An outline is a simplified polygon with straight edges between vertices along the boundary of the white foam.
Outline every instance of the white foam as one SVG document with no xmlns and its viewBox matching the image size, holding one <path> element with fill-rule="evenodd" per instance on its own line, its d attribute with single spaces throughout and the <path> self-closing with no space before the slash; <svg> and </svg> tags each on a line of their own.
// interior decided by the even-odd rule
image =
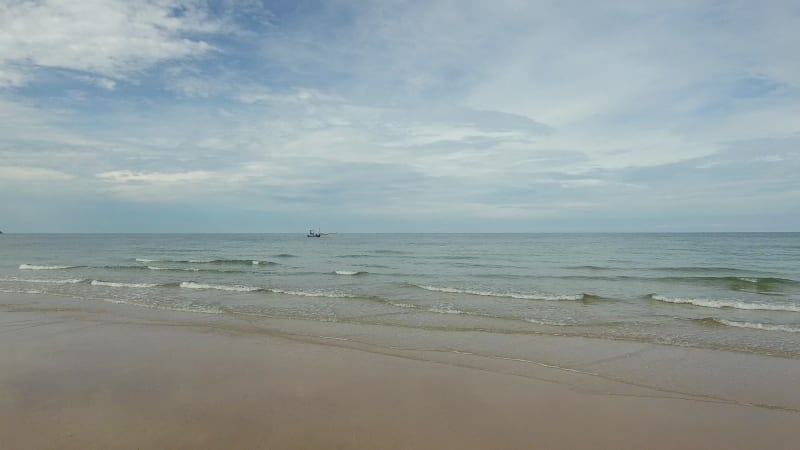
<svg viewBox="0 0 800 450">
<path fill-rule="evenodd" d="M 287 290 L 275 288 L 266 289 L 266 290 L 273 293 L 291 295 L 297 296 L 314 297 L 341 298 L 354 298 L 355 296 L 348 294 L 337 293 L 327 292 L 312 292 L 292 290 Z"/>
<path fill-rule="evenodd" d="M 529 318 L 525 318 L 524 320 L 530 323 L 542 325 L 553 326 L 567 326 L 568 324 L 563 322 L 555 321 L 551 321 L 539 319 Z"/>
<path fill-rule="evenodd" d="M 742 277 L 737 277 L 739 280 L 752 283 L 758 283 L 759 281 L 760 280 L 756 278 Z"/>
<path fill-rule="evenodd" d="M 523 294 L 510 292 L 506 293 L 500 293 L 489 291 L 483 291 L 445 287 L 439 287 L 423 285 L 415 285 L 418 287 L 426 290 L 438 292 L 464 294 L 482 296 L 497 297 L 521 299 L 538 300 L 550 300 L 554 301 L 565 300 L 580 300 L 584 298 L 583 294 L 573 295 L 558 295 L 536 294 Z"/>
<path fill-rule="evenodd" d="M 771 304 L 761 303 L 748 303 L 728 300 L 724 300 L 701 298 L 691 298 L 669 297 L 655 294 L 650 297 L 658 301 L 679 304 L 689 304 L 702 307 L 717 308 L 730 308 L 746 310 L 786 311 L 793 312 L 800 312 L 800 305 Z"/>
<path fill-rule="evenodd" d="M 403 303 L 389 302 L 392 306 L 403 308 L 407 308 L 411 309 L 416 308 L 418 307 L 416 305 Z"/>
<path fill-rule="evenodd" d="M 102 301 L 115 304 L 121 304 L 159 310 L 184 312 L 210 314 L 224 314 L 224 310 L 210 306 L 200 305 L 188 303 L 183 303 L 172 306 L 157 305 L 145 303 L 129 301 L 118 299 L 100 298 Z"/>
<path fill-rule="evenodd" d="M 39 265 L 23 264 L 19 266 L 19 269 L 24 270 L 54 270 L 74 268 L 78 266 L 56 265 Z"/>
<path fill-rule="evenodd" d="M 44 292 L 45 291 L 35 290 L 27 290 L 5 289 L 0 289 L 0 292 L 6 293 L 25 294 L 43 294 Z"/>
<path fill-rule="evenodd" d="M 725 325 L 734 327 L 773 331 L 778 331 L 794 333 L 800 333 L 800 328 L 783 325 L 766 324 L 751 322 L 745 322 L 731 321 L 723 319 L 712 319 L 715 321 Z"/>
<path fill-rule="evenodd" d="M 182 271 L 186 271 L 197 272 L 201 269 L 195 268 L 168 268 L 152 266 L 147 266 L 147 269 L 152 270 L 165 270 Z"/>
<path fill-rule="evenodd" d="M 96 280 L 92 280 L 90 285 L 97 286 L 116 287 L 139 288 L 149 288 L 157 286 L 157 284 L 147 283 L 132 283 L 110 282 Z"/>
<path fill-rule="evenodd" d="M 340 275 L 344 275 L 351 276 L 360 274 L 363 272 L 353 271 L 347 271 L 341 270 L 337 270 L 336 269 L 335 274 Z"/>
<path fill-rule="evenodd" d="M 220 290 L 225 291 L 246 292 L 250 292 L 260 290 L 260 288 L 254 287 L 243 286 L 235 285 L 214 285 L 204 284 L 192 282 L 183 282 L 178 285 L 182 288 L 197 289 L 201 289 Z"/>
<path fill-rule="evenodd" d="M 151 259 L 139 258 L 134 259 L 138 262 L 156 262 L 160 260 Z"/>
<path fill-rule="evenodd" d="M 14 278 L 7 281 L 14 281 L 30 283 L 35 283 L 58 284 L 76 284 L 82 282 L 86 280 L 80 279 L 22 279 Z"/>
<path fill-rule="evenodd" d="M 467 314 L 466 312 L 452 308 L 453 307 L 435 307 L 433 308 L 429 308 L 428 311 L 436 313 L 445 314 Z"/>
</svg>

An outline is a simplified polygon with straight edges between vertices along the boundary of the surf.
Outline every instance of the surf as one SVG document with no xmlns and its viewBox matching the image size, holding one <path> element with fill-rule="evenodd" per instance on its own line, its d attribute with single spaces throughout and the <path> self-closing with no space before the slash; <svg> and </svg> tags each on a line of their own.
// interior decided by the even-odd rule
<svg viewBox="0 0 800 450">
<path fill-rule="evenodd" d="M 18 268 L 21 270 L 58 270 L 71 269 L 80 267 L 81 266 L 69 265 L 41 265 L 25 264 L 21 264 Z"/>
<path fill-rule="evenodd" d="M 769 324 L 756 322 L 736 321 L 710 317 L 697 320 L 702 323 L 731 327 L 751 329 L 767 331 L 773 331 L 795 333 L 800 333 L 800 327 L 795 327 L 787 325 L 773 324 Z"/>
<path fill-rule="evenodd" d="M 533 300 L 554 301 L 573 301 L 598 299 L 601 297 L 590 294 L 583 293 L 579 294 L 551 295 L 547 294 L 531 293 L 499 292 L 477 290 L 448 287 L 442 287 L 426 285 L 421 285 L 413 284 L 412 286 L 425 290 L 435 292 L 459 294 L 494 297 Z"/>
<path fill-rule="evenodd" d="M 769 303 L 753 303 L 730 300 L 718 299 L 675 297 L 669 297 L 657 294 L 648 294 L 647 298 L 653 300 L 667 303 L 691 305 L 701 307 L 722 309 L 727 308 L 745 310 L 781 311 L 794 312 L 800 312 L 800 305 L 793 305 Z"/>
</svg>

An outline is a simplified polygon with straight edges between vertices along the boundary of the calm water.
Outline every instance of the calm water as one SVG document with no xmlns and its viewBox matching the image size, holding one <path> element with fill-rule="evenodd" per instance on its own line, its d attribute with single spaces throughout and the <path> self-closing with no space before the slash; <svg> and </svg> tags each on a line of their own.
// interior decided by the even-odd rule
<svg viewBox="0 0 800 450">
<path fill-rule="evenodd" d="M 436 330 L 473 330 L 485 333 L 516 333 L 574 335 L 737 350 L 800 357 L 800 233 L 738 234 L 344 234 L 310 239 L 301 234 L 225 235 L 0 235 L 0 292 L 49 293 L 169 310 L 186 310 L 204 314 L 246 314 L 354 324 L 364 323 Z"/>
</svg>

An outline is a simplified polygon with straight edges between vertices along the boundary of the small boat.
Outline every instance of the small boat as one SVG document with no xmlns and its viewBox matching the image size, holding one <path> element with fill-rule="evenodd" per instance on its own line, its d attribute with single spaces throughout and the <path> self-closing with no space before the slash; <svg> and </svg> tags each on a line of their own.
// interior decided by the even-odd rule
<svg viewBox="0 0 800 450">
<path fill-rule="evenodd" d="M 331 232 L 323 233 L 319 230 L 315 231 L 311 228 L 306 236 L 309 237 L 321 237 L 336 234 L 335 232 Z"/>
</svg>

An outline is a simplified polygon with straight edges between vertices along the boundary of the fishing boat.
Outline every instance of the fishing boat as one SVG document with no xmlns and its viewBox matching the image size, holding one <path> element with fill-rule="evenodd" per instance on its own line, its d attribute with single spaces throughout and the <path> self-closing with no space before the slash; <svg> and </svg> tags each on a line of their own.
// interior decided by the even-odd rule
<svg viewBox="0 0 800 450">
<path fill-rule="evenodd" d="M 307 235 L 305 236 L 310 237 L 321 237 L 338 234 L 335 232 L 326 232 L 324 233 L 318 230 L 316 232 L 314 229 L 310 229 Z"/>
</svg>

